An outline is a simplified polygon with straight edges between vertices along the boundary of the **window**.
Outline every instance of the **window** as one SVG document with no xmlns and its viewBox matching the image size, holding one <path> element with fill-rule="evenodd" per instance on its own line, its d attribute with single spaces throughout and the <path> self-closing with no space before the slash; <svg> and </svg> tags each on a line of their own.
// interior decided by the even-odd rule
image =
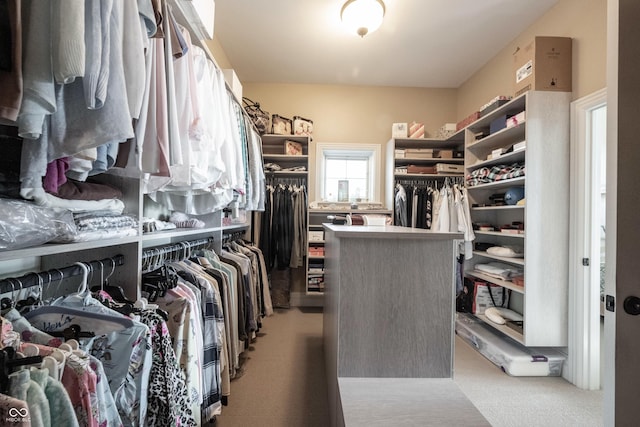
<svg viewBox="0 0 640 427">
<path fill-rule="evenodd" d="M 324 201 L 337 202 L 379 201 L 378 181 L 379 157 L 380 145 L 359 144 L 353 145 L 349 148 L 344 148 L 345 144 L 318 143 L 316 152 L 318 161 L 317 175 L 318 189 L 317 199 Z"/>
</svg>

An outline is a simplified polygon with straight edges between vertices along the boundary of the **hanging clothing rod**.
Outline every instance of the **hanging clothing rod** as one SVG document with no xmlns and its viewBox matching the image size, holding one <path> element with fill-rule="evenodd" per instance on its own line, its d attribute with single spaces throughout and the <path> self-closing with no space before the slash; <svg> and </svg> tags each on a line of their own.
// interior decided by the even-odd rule
<svg viewBox="0 0 640 427">
<path fill-rule="evenodd" d="M 193 251 L 204 249 L 213 249 L 216 240 L 212 237 L 192 240 L 188 241 L 182 241 L 175 244 L 168 245 L 145 249 L 142 254 L 142 273 L 147 273 L 155 270 L 159 268 L 167 262 L 176 262 L 185 260 L 190 258 Z"/>
<path fill-rule="evenodd" d="M 222 238 L 223 243 L 226 243 L 234 241 L 241 239 L 243 239 L 245 235 L 247 229 L 243 227 L 243 229 L 223 233 L 223 240 Z"/>
<path fill-rule="evenodd" d="M 274 186 L 274 185 L 281 184 L 301 186 L 306 186 L 306 178 L 301 178 L 283 177 L 275 176 L 271 175 L 266 178 L 266 184 Z"/>
<path fill-rule="evenodd" d="M 72 277 L 82 275 L 84 271 L 81 266 L 75 265 L 36 273 L 32 272 L 16 278 L 5 278 L 0 281 L 0 294 L 7 293 L 30 287 L 41 286 L 47 286 L 53 283 Z M 108 273 L 112 267 L 120 266 L 124 264 L 124 255 L 117 255 L 101 260 L 96 260 L 88 262 L 84 262 L 91 271 L 98 271 L 102 268 Z"/>
</svg>

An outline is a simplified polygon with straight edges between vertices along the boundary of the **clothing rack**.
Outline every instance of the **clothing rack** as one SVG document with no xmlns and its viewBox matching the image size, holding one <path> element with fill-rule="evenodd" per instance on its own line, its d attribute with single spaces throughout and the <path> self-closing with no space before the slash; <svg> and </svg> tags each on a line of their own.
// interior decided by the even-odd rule
<svg viewBox="0 0 640 427">
<path fill-rule="evenodd" d="M 156 270 L 166 263 L 182 261 L 190 258 L 193 251 L 204 249 L 213 249 L 215 244 L 215 239 L 212 237 L 204 239 L 199 239 L 188 241 L 183 241 L 169 245 L 156 247 L 144 250 L 142 254 L 142 273 L 147 273 Z"/>
<path fill-rule="evenodd" d="M 70 266 L 57 269 L 52 269 L 42 272 L 32 272 L 16 278 L 5 278 L 0 281 L 0 294 L 18 291 L 21 289 L 38 286 L 47 286 L 53 283 L 59 282 L 70 277 L 79 276 L 84 274 L 84 269 L 80 266 L 76 264 Z M 117 266 L 122 266 L 124 263 L 124 255 L 116 255 L 112 257 L 88 262 L 83 262 L 90 271 L 109 271 Z"/>
<path fill-rule="evenodd" d="M 396 185 L 397 184 L 415 186 L 425 186 L 434 188 L 438 188 L 442 186 L 459 185 L 464 185 L 464 176 L 446 176 L 444 180 L 431 177 L 419 178 L 400 178 L 395 180 Z"/>
<path fill-rule="evenodd" d="M 272 186 L 280 184 L 289 185 L 301 186 L 305 186 L 308 181 L 304 178 L 296 177 L 298 178 L 288 177 L 284 177 L 272 175 L 268 175 L 265 181 L 267 185 L 272 185 Z"/>
<path fill-rule="evenodd" d="M 223 233 L 222 243 L 227 243 L 238 240 L 242 239 L 245 237 L 246 229 L 239 229 L 241 230 L 236 230 Z"/>
</svg>

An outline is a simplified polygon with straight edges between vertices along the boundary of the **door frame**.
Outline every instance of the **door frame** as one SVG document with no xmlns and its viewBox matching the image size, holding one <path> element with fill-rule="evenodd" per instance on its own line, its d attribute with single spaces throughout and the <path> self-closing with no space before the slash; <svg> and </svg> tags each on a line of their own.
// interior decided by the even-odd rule
<svg viewBox="0 0 640 427">
<path fill-rule="evenodd" d="M 604 88 L 571 103 L 571 155 L 570 174 L 571 178 L 570 197 L 570 238 L 569 249 L 570 253 L 568 314 L 569 318 L 568 337 L 568 355 L 563 377 L 581 389 L 596 390 L 601 386 L 601 347 L 600 294 L 600 240 L 594 238 L 600 225 L 596 223 L 598 212 L 595 198 L 600 189 L 597 171 L 598 149 L 593 142 L 591 131 L 591 114 L 594 110 L 607 105 L 607 92 Z M 583 259 L 588 259 L 590 266 L 583 265 Z"/>
</svg>

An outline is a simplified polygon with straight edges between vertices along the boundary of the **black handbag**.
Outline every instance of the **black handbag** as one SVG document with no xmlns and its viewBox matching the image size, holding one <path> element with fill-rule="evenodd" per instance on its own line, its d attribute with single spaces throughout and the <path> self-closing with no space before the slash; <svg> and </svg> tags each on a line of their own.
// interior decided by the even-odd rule
<svg viewBox="0 0 640 427">
<path fill-rule="evenodd" d="M 259 134 L 263 135 L 269 132 L 270 126 L 270 114 L 261 108 L 259 103 L 255 102 L 248 98 L 244 97 L 242 99 L 243 103 L 243 107 L 251 120 L 254 124 Z"/>
</svg>

